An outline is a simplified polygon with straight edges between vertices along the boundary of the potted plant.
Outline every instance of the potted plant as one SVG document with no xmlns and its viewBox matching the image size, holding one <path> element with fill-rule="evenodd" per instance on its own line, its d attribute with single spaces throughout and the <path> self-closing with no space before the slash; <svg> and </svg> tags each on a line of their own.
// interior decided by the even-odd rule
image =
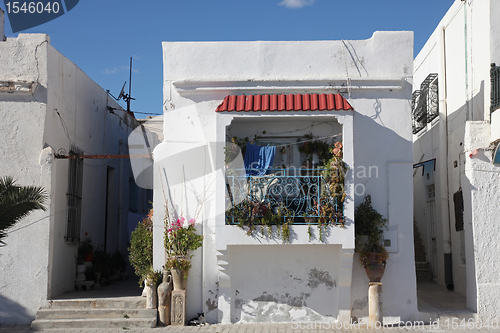
<svg viewBox="0 0 500 333">
<path fill-rule="evenodd" d="M 168 223 L 168 208 L 166 208 L 166 222 L 164 238 L 164 244 L 168 255 L 168 259 L 166 265 L 170 270 L 172 275 L 174 290 L 185 290 L 186 286 L 186 281 L 188 277 L 188 273 L 191 266 L 191 261 L 192 255 L 189 255 L 189 251 L 193 251 L 202 246 L 203 236 L 196 234 L 196 229 L 195 227 L 196 219 L 192 218 L 186 223 L 185 218 L 181 216 L 174 223 Z"/>
<path fill-rule="evenodd" d="M 362 203 L 356 208 L 354 217 L 355 221 L 355 233 L 357 239 L 364 238 L 364 242 L 358 242 L 357 247 L 359 254 L 359 262 L 364 268 L 369 278 L 370 282 L 380 282 L 385 270 L 386 262 L 388 254 L 383 244 L 383 228 L 387 228 L 387 220 L 371 206 L 371 195 L 366 195 Z"/>
<path fill-rule="evenodd" d="M 91 237 L 89 237 L 85 239 L 85 241 L 79 243 L 78 254 L 78 258 L 83 258 L 84 262 L 92 262 L 92 257 L 94 249 L 94 248 Z"/>
<path fill-rule="evenodd" d="M 139 283 L 142 287 L 143 283 L 152 269 L 153 259 L 153 242 L 152 219 L 152 209 L 147 217 L 140 222 L 138 224 L 135 230 L 131 233 L 130 246 L 128 249 L 129 253 L 129 259 L 131 264 L 134 268 L 136 276 L 139 276 Z"/>
<path fill-rule="evenodd" d="M 147 293 L 146 308 L 151 309 L 156 309 L 158 302 L 157 291 L 157 287 L 162 279 L 162 271 L 156 271 L 151 267 L 146 276 L 145 283 L 147 286 Z"/>
</svg>

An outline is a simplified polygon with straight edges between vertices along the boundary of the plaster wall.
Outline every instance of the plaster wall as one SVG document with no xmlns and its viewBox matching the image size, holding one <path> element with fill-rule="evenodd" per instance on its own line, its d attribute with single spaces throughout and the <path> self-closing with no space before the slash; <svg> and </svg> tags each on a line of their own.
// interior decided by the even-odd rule
<svg viewBox="0 0 500 333">
<path fill-rule="evenodd" d="M 412 242 L 408 247 L 408 239 L 412 239 L 412 216 L 411 169 L 412 159 L 409 99 L 411 94 L 412 50 L 412 32 L 376 32 L 371 39 L 360 41 L 171 43 L 164 43 L 164 143 L 156 147 L 155 154 L 154 231 L 154 266 L 159 269 L 165 260 L 163 245 L 163 222 L 165 199 L 169 201 L 169 210 L 187 218 L 194 217 L 201 198 L 205 197 L 197 219 L 197 228 L 205 237 L 203 248 L 195 252 L 188 282 L 188 317 L 204 311 L 210 323 L 262 319 L 263 312 L 256 311 L 238 315 L 234 296 L 238 290 L 244 304 L 263 295 L 263 291 L 281 293 L 281 289 L 257 291 L 258 282 L 242 277 L 237 268 L 248 259 L 255 263 L 263 260 L 262 274 L 275 275 L 275 269 L 259 253 L 268 253 L 271 258 L 280 258 L 285 248 L 290 250 L 284 266 L 297 271 L 289 257 L 302 257 L 298 248 L 316 249 L 322 258 L 323 247 L 334 246 L 340 254 L 317 269 L 329 269 L 334 280 L 335 267 L 339 267 L 339 298 L 330 300 L 339 307 L 330 309 L 329 316 L 349 319 L 354 301 L 367 295 L 367 281 L 354 259 L 354 226 L 352 222 L 355 205 L 361 202 L 365 194 L 371 194 L 375 208 L 388 218 L 400 245 L 392 255 L 383 280 L 395 288 L 384 292 L 384 311 L 387 315 L 405 319 L 417 312 Z M 296 119 L 303 123 L 303 117 L 313 118 L 308 123 L 336 119 L 342 128 L 345 158 L 352 171 L 347 178 L 346 229 L 331 227 L 325 246 L 307 242 L 307 226 L 293 226 L 292 234 L 296 235 L 290 246 L 279 245 L 276 240 L 247 237 L 238 227 L 224 225 L 224 204 L 223 144 L 226 140 L 226 128 L 236 119 L 247 125 L 258 123 L 245 129 L 252 133 L 272 125 L 278 131 L 283 125 L 268 123 L 263 117 L 272 117 L 277 122 L 293 123 Z M 223 113 L 218 115 L 214 111 L 227 94 L 284 93 L 303 93 L 308 92 L 342 92 L 356 111 Z M 297 283 L 283 275 L 276 278 L 284 285 Z M 359 83 L 346 89 L 347 78 L 358 78 Z M 272 307 L 283 301 L 274 295 L 267 304 Z M 280 320 L 290 321 L 295 317 L 288 311 Z M 302 283 L 297 289 L 307 293 L 307 283 Z M 302 279 L 307 277 L 307 271 L 294 272 Z M 302 319 L 315 320 L 315 316 L 309 313 Z M 366 304 L 358 315 L 367 314 Z M 245 284 L 247 289 L 242 291 L 240 284 Z M 344 84 L 343 88 L 330 88 Z M 305 313 L 311 309 L 300 308 Z M 295 124 L 290 130 L 297 131 Z M 331 83 L 324 86 L 323 81 Z"/>
<path fill-rule="evenodd" d="M 48 72 L 49 77 L 48 104 L 44 137 L 45 144 L 53 148 L 56 152 L 60 149 L 70 152 L 72 142 L 87 154 L 126 154 L 128 150 L 127 143 L 128 136 L 139 123 L 125 112 L 118 110 L 111 113 L 107 110 L 107 106 L 119 109 L 119 105 L 110 98 L 104 90 L 93 81 L 74 64 L 49 45 Z M 126 254 L 129 180 L 132 175 L 129 161 L 121 159 L 84 159 L 81 234 L 81 238 L 91 237 L 94 245 L 111 253 L 119 249 Z M 51 247 L 52 266 L 51 295 L 54 296 L 73 288 L 75 271 L 67 267 L 74 267 L 78 244 L 66 242 L 66 193 L 68 185 L 68 160 L 55 160 L 54 167 L 56 171 L 52 180 L 56 188 L 54 196 L 57 214 L 53 218 Z M 106 224 L 106 193 L 108 193 L 108 208 Z"/>
<path fill-rule="evenodd" d="M 490 11 L 487 19 L 489 23 L 490 34 L 490 41 L 489 52 L 490 56 L 489 63 L 495 63 L 497 66 L 500 65 L 500 25 L 496 24 L 498 18 L 500 14 L 500 5 L 497 1 L 493 1 L 489 1 L 490 7 Z M 491 141 L 494 141 L 500 138 L 500 112 L 494 112 L 490 114 L 491 120 Z M 485 84 L 485 96 L 490 96 L 490 85 Z M 485 110 L 489 110 L 489 103 L 487 103 Z M 485 97 L 485 102 L 489 101 L 489 99 Z"/>
<path fill-rule="evenodd" d="M 496 250 L 498 246 L 495 218 L 498 214 L 497 202 L 499 193 L 498 182 L 498 166 L 491 164 L 492 150 L 484 150 L 485 145 L 489 144 L 489 122 L 468 122 L 466 128 L 467 137 L 465 141 L 465 149 L 467 154 L 472 153 L 478 148 L 478 153 L 466 159 L 466 175 L 470 182 L 470 199 L 474 208 L 471 215 L 472 228 L 474 232 L 473 239 L 475 249 L 474 256 L 474 269 L 467 273 L 471 278 L 475 278 L 476 284 L 471 287 L 471 292 L 477 293 L 476 308 L 481 320 L 490 320 L 497 317 L 498 295 L 499 291 L 497 287 L 498 275 L 496 268 Z"/>
<path fill-rule="evenodd" d="M 19 185 L 30 185 L 43 186 L 49 194 L 53 191 L 51 184 L 51 161 L 46 151 L 42 152 L 46 105 L 46 67 L 48 37 L 44 35 L 31 35 L 21 34 L 18 38 L 0 42 L 0 80 L 25 81 L 40 81 L 40 86 L 33 95 L 5 94 L 0 95 L 0 112 L 2 116 L 0 127 L 0 176 L 13 176 Z M 2 273 L 0 277 L 0 324 L 29 323 L 36 311 L 48 297 L 47 288 L 49 277 L 49 238 L 51 207 L 51 198 L 47 202 L 47 212 L 37 211 L 14 226 L 5 239 L 6 245 L 0 249 L 0 266 Z"/>
<path fill-rule="evenodd" d="M 66 206 L 68 183 L 68 160 L 54 159 L 54 153 L 69 152 L 72 142 L 89 154 L 127 154 L 127 138 L 133 127 L 138 125 L 135 119 L 119 111 L 113 114 L 107 110 L 107 106 L 120 107 L 109 99 L 105 91 L 89 78 L 74 64 L 50 46 L 48 36 L 42 35 L 20 34 L 18 38 L 10 38 L 5 42 L 0 42 L 0 61 L 2 80 L 37 82 L 38 86 L 33 94 L 20 95 L 15 93 L 0 95 L 0 109 L 4 115 L 0 128 L 2 140 L 0 151 L 0 174 L 14 176 L 19 184 L 43 186 L 49 194 L 46 212 L 37 212 L 24 219 L 10 230 L 6 246 L 1 249 L 0 266 L 4 273 L 0 278 L 0 323 L 27 324 L 33 320 L 36 312 L 48 299 L 65 291 L 74 290 L 77 244 L 65 242 L 67 218 Z M 129 162 L 122 160 L 84 160 L 81 238 L 92 237 L 95 246 L 104 246 L 104 234 L 105 198 L 108 168 L 114 168 L 115 175 L 109 208 L 107 252 L 119 249 L 126 254 L 129 179 L 132 175 Z"/>
<path fill-rule="evenodd" d="M 437 157 L 435 180 L 436 194 L 437 220 L 441 225 L 438 235 L 438 254 L 451 252 L 453 260 L 453 282 L 455 290 L 467 295 L 467 307 L 483 316 L 491 314 L 496 307 L 491 295 L 479 294 L 479 281 L 487 264 L 477 252 L 488 251 L 479 246 L 477 235 L 491 232 L 484 219 L 484 207 L 497 207 L 494 193 L 480 185 L 489 177 L 482 171 L 474 171 L 485 167 L 490 171 L 496 167 L 483 163 L 487 161 L 480 149 L 484 149 L 498 136 L 495 113 L 491 118 L 491 127 L 488 121 L 490 117 L 489 107 L 490 81 L 488 65 L 496 54 L 498 34 L 498 27 L 490 19 L 494 13 L 498 12 L 498 4 L 494 1 L 474 1 L 466 2 L 456 1 L 452 6 L 415 60 L 414 90 L 418 89 L 421 81 L 430 73 L 439 73 L 439 85 L 440 117 L 414 137 L 414 158 L 415 162 Z M 415 205 L 415 218 L 419 226 L 425 225 L 426 216 L 417 208 L 425 205 L 424 187 L 425 183 L 417 173 L 414 177 Z M 462 188 L 464 196 L 464 231 L 456 231 L 453 194 Z M 478 159 L 484 162 L 479 166 L 469 155 L 475 148 L 479 149 Z M 438 282 L 444 283 L 444 273 L 441 268 L 438 272 Z M 482 220 L 476 220 L 480 215 Z"/>
</svg>

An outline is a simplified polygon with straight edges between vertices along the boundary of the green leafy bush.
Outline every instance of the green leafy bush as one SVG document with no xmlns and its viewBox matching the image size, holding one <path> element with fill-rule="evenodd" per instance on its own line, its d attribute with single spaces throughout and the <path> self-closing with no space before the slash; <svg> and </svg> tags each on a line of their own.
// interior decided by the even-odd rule
<svg viewBox="0 0 500 333">
<path fill-rule="evenodd" d="M 153 263 L 153 246 L 152 215 L 152 209 L 147 217 L 141 222 L 139 222 L 135 230 L 131 233 L 130 247 L 128 248 L 129 254 L 129 259 L 131 264 L 134 268 L 136 275 L 140 277 L 139 284 L 142 286 L 143 281 L 147 278 L 147 275 L 151 272 Z"/>
</svg>

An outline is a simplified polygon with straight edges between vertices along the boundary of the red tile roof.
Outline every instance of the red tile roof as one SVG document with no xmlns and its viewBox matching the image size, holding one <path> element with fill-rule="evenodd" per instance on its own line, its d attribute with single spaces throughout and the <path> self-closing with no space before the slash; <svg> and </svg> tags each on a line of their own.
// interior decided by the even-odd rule
<svg viewBox="0 0 500 333">
<path fill-rule="evenodd" d="M 221 104 L 217 107 L 216 112 L 229 111 L 280 111 L 301 110 L 305 111 L 324 110 L 352 110 L 353 108 L 346 99 L 339 94 L 309 94 L 253 95 L 230 95 L 226 96 Z"/>
</svg>

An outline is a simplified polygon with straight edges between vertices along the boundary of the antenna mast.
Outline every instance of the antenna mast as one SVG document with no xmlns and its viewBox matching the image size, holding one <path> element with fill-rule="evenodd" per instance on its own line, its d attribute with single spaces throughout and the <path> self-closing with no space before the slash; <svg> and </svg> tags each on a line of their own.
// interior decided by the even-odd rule
<svg viewBox="0 0 500 333">
<path fill-rule="evenodd" d="M 130 101 L 134 98 L 131 98 L 131 94 L 132 76 L 132 57 L 130 57 L 130 65 L 129 82 L 129 92 L 127 100 L 127 112 L 129 112 L 131 111 L 130 106 Z"/>
</svg>

